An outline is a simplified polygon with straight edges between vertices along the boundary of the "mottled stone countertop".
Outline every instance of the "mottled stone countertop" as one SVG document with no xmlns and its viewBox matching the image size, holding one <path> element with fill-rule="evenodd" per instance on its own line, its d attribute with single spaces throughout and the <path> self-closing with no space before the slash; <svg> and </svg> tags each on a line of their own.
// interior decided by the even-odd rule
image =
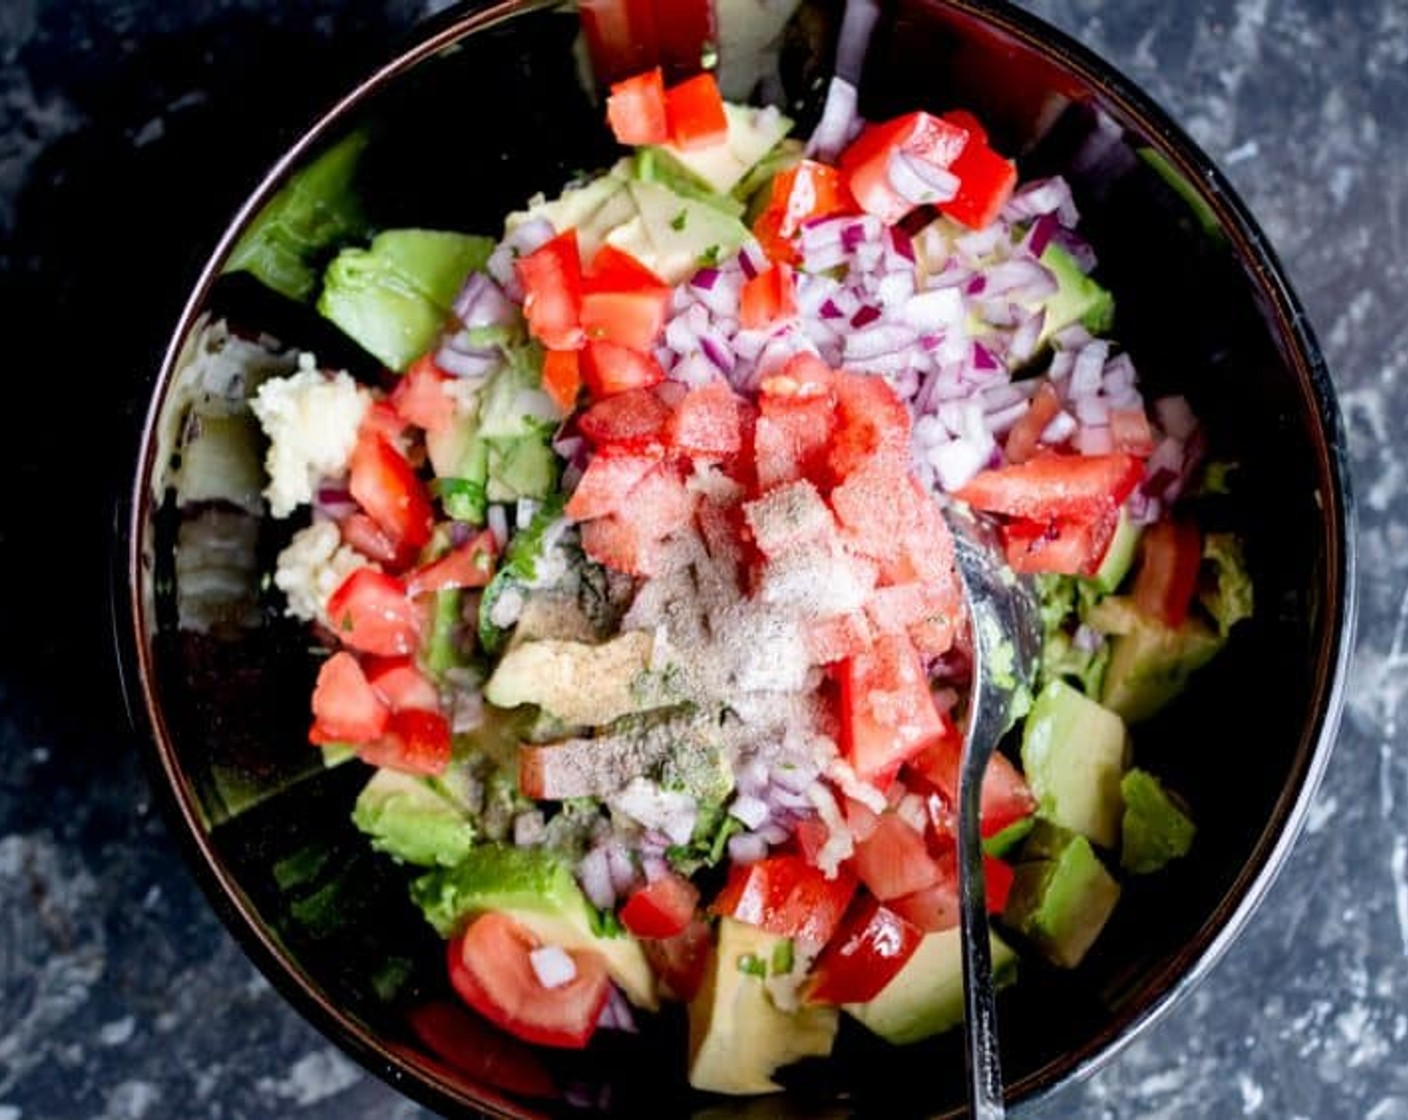
<svg viewBox="0 0 1408 1120">
<path fill-rule="evenodd" d="M 390 1120 L 428 1115 L 356 1066 L 294 1013 L 256 972 L 207 906 L 151 804 L 110 666 L 106 593 L 111 449 L 127 446 L 133 414 L 124 388 L 150 364 L 216 225 L 281 144 L 277 129 L 298 124 L 425 12 L 420 0 L 182 0 L 5 0 L 0 5 L 0 316 L 6 328 L 6 474 L 0 488 L 0 540 L 6 584 L 0 626 L 0 1120 L 171 1118 Z M 1023 1113 L 1035 1117 L 1273 1117 L 1277 1120 L 1408 1120 L 1408 762 L 1399 728 L 1408 718 L 1408 166 L 1408 5 L 1400 0 L 1029 0 L 1023 6 L 1063 27 L 1145 86 L 1220 163 L 1277 248 L 1324 344 L 1345 414 L 1360 506 L 1362 597 L 1358 647 L 1339 744 L 1298 847 L 1246 931 L 1197 990 L 1096 1076 Z M 313 51 L 337 28 L 339 52 Z"/>
</svg>

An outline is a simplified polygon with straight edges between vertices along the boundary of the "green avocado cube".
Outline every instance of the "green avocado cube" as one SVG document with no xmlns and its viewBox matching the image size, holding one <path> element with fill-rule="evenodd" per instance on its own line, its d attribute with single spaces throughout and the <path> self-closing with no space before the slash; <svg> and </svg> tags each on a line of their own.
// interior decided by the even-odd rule
<svg viewBox="0 0 1408 1120">
<path fill-rule="evenodd" d="M 1132 873 L 1143 874 L 1159 870 L 1172 860 L 1188 854 L 1195 836 L 1196 828 L 1190 816 L 1171 793 L 1166 790 L 1156 777 L 1144 770 L 1132 769 L 1124 777 L 1120 785 L 1126 806 L 1122 822 L 1121 867 Z"/>
<path fill-rule="evenodd" d="M 1005 924 L 1020 932 L 1047 960 L 1061 968 L 1074 968 L 1079 964 L 1109 920 L 1122 890 L 1085 837 L 1042 821 L 1032 833 L 1015 868 L 1013 884 L 1002 916 Z"/>
</svg>

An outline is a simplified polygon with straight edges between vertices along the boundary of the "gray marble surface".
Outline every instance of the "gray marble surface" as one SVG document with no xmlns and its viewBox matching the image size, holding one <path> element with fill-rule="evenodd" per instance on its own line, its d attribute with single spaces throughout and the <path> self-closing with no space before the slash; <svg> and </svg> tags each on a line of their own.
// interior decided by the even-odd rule
<svg viewBox="0 0 1408 1120">
<path fill-rule="evenodd" d="M 102 451 L 130 429 L 133 413 L 120 386 L 149 365 L 213 224 L 250 185 L 250 146 L 272 156 L 282 135 L 424 13 L 420 3 L 111 0 L 2 0 L 0 27 L 0 317 L 9 329 L 8 480 L 0 500 L 0 553 L 9 582 L 0 627 L 0 801 L 0 1120 L 172 1118 L 402 1120 L 428 1115 L 358 1068 L 296 1016 L 256 973 L 207 907 L 151 805 L 112 680 L 104 631 L 106 506 Z M 1279 251 L 1321 337 L 1343 402 L 1361 511 L 1362 602 L 1357 653 L 1339 745 L 1301 841 L 1248 929 L 1192 995 L 1094 1077 L 1022 1113 L 1031 1117 L 1274 1117 L 1278 1120 L 1408 1119 L 1408 776 L 1399 721 L 1408 721 L 1408 314 L 1408 3 L 1398 0 L 1030 0 L 1022 5 L 1066 29 L 1145 86 L 1222 165 Z M 308 54 L 335 29 L 341 51 Z"/>
</svg>

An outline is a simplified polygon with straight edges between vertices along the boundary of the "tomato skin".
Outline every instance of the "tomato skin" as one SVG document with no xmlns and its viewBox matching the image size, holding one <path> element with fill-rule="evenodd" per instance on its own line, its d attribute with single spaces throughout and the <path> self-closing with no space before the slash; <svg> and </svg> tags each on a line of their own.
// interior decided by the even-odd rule
<svg viewBox="0 0 1408 1120">
<path fill-rule="evenodd" d="M 708 45 L 718 41 L 714 0 L 654 0 L 655 22 L 660 60 L 670 80 L 676 81 L 698 72 L 703 64 L 704 52 Z"/>
<path fill-rule="evenodd" d="M 1018 175 L 1016 165 L 976 138 L 971 138 L 948 169 L 959 179 L 958 191 L 952 199 L 936 204 L 939 211 L 971 229 L 982 229 L 996 220 L 1014 191 Z"/>
<path fill-rule="evenodd" d="M 663 329 L 669 308 L 670 291 L 666 288 L 626 291 L 609 290 L 587 291 L 582 295 L 581 324 L 586 338 L 595 341 L 608 341 L 637 350 L 645 351 L 654 345 Z"/>
<path fill-rule="evenodd" d="M 728 123 L 717 81 L 712 73 L 704 72 L 670 87 L 665 95 L 672 144 L 684 151 L 693 150 L 723 142 L 727 137 Z"/>
<path fill-rule="evenodd" d="M 352 649 L 383 656 L 402 656 L 414 653 L 418 649 L 421 632 L 421 615 L 407 595 L 404 581 L 368 566 L 351 571 L 329 598 L 327 611 L 333 630 L 341 641 Z"/>
<path fill-rule="evenodd" d="M 397 414 L 409 424 L 417 426 L 427 431 L 442 431 L 453 425 L 456 410 L 454 401 L 443 391 L 451 376 L 437 366 L 432 355 L 426 353 L 413 362 L 401 376 L 392 390 L 389 399 Z"/>
<path fill-rule="evenodd" d="M 417 1037 L 439 1058 L 478 1083 L 490 1085 L 516 1095 L 535 1098 L 551 1098 L 559 1094 L 551 1075 L 532 1049 L 492 1028 L 459 1004 L 442 1000 L 419 1005 L 406 1011 L 406 1019 Z"/>
<path fill-rule="evenodd" d="M 711 907 L 714 913 L 754 925 L 774 934 L 793 938 L 814 949 L 826 944 L 834 934 L 856 890 L 856 878 L 844 868 L 831 880 L 799 855 L 781 854 L 771 856 L 750 865 L 734 865 L 722 890 Z"/>
<path fill-rule="evenodd" d="M 363 429 L 350 459 L 348 488 L 353 498 L 387 533 L 397 549 L 418 549 L 429 541 L 434 522 L 434 508 L 425 485 L 403 454 L 383 435 Z"/>
<path fill-rule="evenodd" d="M 588 46 L 594 73 L 599 82 L 608 83 L 623 79 L 655 65 L 659 60 L 659 45 L 656 32 L 656 0 L 580 0 L 578 11 L 584 38 Z"/>
<path fill-rule="evenodd" d="M 957 877 L 955 873 L 945 876 L 943 880 L 915 893 L 890 900 L 886 905 L 896 914 L 924 933 L 936 933 L 955 928 L 960 921 Z"/>
<path fill-rule="evenodd" d="M 636 890 L 621 909 L 619 916 L 627 930 L 638 937 L 661 939 L 671 938 L 682 933 L 694 918 L 700 895 L 697 887 L 679 875 L 668 873 Z"/>
<path fill-rule="evenodd" d="M 1022 463 L 981 471 L 954 495 L 978 510 L 1041 521 L 1059 518 L 1091 518 L 1121 504 L 1133 491 L 1143 475 L 1143 463 L 1137 456 L 1122 453 L 1088 456 L 1045 453 Z"/>
<path fill-rule="evenodd" d="M 452 739 L 448 719 L 439 711 L 416 707 L 406 707 L 392 712 L 386 728 L 376 739 L 356 745 L 358 757 L 373 765 L 409 773 L 434 776 L 442 774 L 451 761 Z"/>
<path fill-rule="evenodd" d="M 1136 606 L 1144 615 L 1156 618 L 1169 627 L 1179 627 L 1187 617 L 1197 587 L 1202 557 L 1202 537 L 1196 525 L 1183 520 L 1163 519 L 1146 529 L 1140 542 L 1141 556 L 1140 566 L 1135 576 L 1132 594 Z"/>
<path fill-rule="evenodd" d="M 666 111 L 665 88 L 662 70 L 658 66 L 613 83 L 607 101 L 607 120 L 617 141 L 626 145 L 661 144 L 668 141 L 670 133 Z"/>
<path fill-rule="evenodd" d="M 665 379 L 664 371 L 652 355 L 611 341 L 599 340 L 587 342 L 582 355 L 582 375 L 592 399 L 598 400 L 630 389 L 645 388 L 658 384 Z"/>
<path fill-rule="evenodd" d="M 357 658 L 343 649 L 321 664 L 312 698 L 314 721 L 308 739 L 317 746 L 332 743 L 358 743 L 374 739 L 385 730 L 391 715 L 390 708 L 369 680 Z"/>
<path fill-rule="evenodd" d="M 873 998 L 891 981 L 913 954 L 923 937 L 924 932 L 869 895 L 865 895 L 848 914 L 840 929 L 822 952 L 814 966 L 806 995 L 807 1002 L 834 1004 L 865 1002 Z"/>
<path fill-rule="evenodd" d="M 497 541 L 491 531 L 483 530 L 469 540 L 452 548 L 441 557 L 410 572 L 406 577 L 406 593 L 413 598 L 447 589 L 485 586 L 493 576 L 497 551 Z"/>
<path fill-rule="evenodd" d="M 531 966 L 530 953 L 540 945 L 529 930 L 507 915 L 491 911 L 476 918 L 461 935 L 450 940 L 447 947 L 448 974 L 453 988 L 464 1002 L 491 1022 L 524 1041 L 545 1046 L 576 1049 L 584 1048 L 594 1031 L 609 992 L 609 979 L 602 957 L 591 951 L 568 951 L 577 971 L 575 978 L 556 988 L 548 989 L 539 982 Z"/>
<path fill-rule="evenodd" d="M 515 262 L 517 274 L 524 291 L 523 311 L 531 333 L 549 349 L 577 349 L 582 343 L 584 335 L 580 322 L 582 290 L 581 266 L 575 229 L 569 229 Z"/>
<path fill-rule="evenodd" d="M 356 511 L 341 519 L 338 525 L 343 542 L 390 571 L 399 572 L 411 566 L 417 558 L 418 550 L 392 538 L 390 534 L 367 513 Z"/>
</svg>

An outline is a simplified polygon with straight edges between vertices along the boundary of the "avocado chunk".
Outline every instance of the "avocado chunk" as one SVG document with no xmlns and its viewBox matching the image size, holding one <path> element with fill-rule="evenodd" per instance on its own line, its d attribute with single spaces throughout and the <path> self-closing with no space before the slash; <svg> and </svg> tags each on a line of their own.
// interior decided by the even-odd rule
<svg viewBox="0 0 1408 1120">
<path fill-rule="evenodd" d="M 1024 724 L 1021 755 L 1024 773 L 1038 802 L 1038 814 L 1048 820 L 1086 836 L 1106 848 L 1113 848 L 1118 841 L 1123 804 L 1119 786 L 1128 758 L 1128 734 L 1120 717 L 1062 680 L 1052 680 L 1040 691 Z"/>
<path fill-rule="evenodd" d="M 625 715 L 661 706 L 662 698 L 653 695 L 648 671 L 653 645 L 652 635 L 641 631 L 628 631 L 600 645 L 549 639 L 523 642 L 506 651 L 485 686 L 485 699 L 503 709 L 527 704 L 537 705 L 570 726 L 604 726 Z"/>
<path fill-rule="evenodd" d="M 1196 828 L 1189 814 L 1174 795 L 1167 791 L 1154 775 L 1138 768 L 1129 770 L 1120 784 L 1126 808 L 1122 819 L 1121 867 L 1136 875 L 1159 870 L 1172 860 L 1188 854 L 1195 836 Z"/>
<path fill-rule="evenodd" d="M 1143 530 L 1130 516 L 1127 508 L 1121 506 L 1115 531 L 1097 572 L 1090 580 L 1101 594 L 1110 594 L 1117 590 L 1133 566 Z"/>
<path fill-rule="evenodd" d="M 1095 335 L 1106 333 L 1113 326 L 1114 302 L 1111 293 L 1083 271 L 1073 256 L 1053 240 L 1045 248 L 1040 257 L 1040 263 L 1052 273 L 1057 283 L 1057 290 L 1042 301 L 1045 317 L 1038 347 L 1064 328 L 1079 322 Z"/>
<path fill-rule="evenodd" d="M 461 806 L 431 779 L 382 768 L 377 770 L 357 798 L 352 817 L 354 824 L 371 838 L 372 847 L 401 861 L 421 866 L 452 866 L 462 861 L 474 845 L 477 830 Z"/>
<path fill-rule="evenodd" d="M 314 294 L 326 256 L 342 245 L 365 235 L 367 224 L 361 203 L 353 189 L 355 173 L 370 136 L 364 131 L 354 131 L 294 174 L 268 202 L 232 249 L 225 272 L 246 271 L 278 293 L 302 303 Z"/>
<path fill-rule="evenodd" d="M 737 218 L 699 201 L 681 196 L 656 182 L 631 181 L 627 188 L 636 210 L 634 217 L 612 229 L 606 237 L 608 243 L 634 256 L 669 284 L 677 284 L 691 276 L 702 263 L 717 261 L 732 254 L 749 238 L 749 231 Z"/>
<path fill-rule="evenodd" d="M 764 977 L 771 962 L 785 957 L 790 940 L 724 916 L 719 921 L 717 935 L 699 990 L 689 1005 L 689 1082 L 695 1089 L 733 1095 L 750 1095 L 777 1091 L 782 1088 L 772 1077 L 778 1069 L 803 1057 L 824 1057 L 831 1052 L 840 1019 L 835 1008 L 811 1006 L 790 1013 L 777 1008 L 768 992 Z"/>
<path fill-rule="evenodd" d="M 1022 858 L 1015 867 L 1013 883 L 1003 915 L 1004 923 L 1021 933 L 1048 961 L 1062 968 L 1074 968 L 1079 964 L 1107 922 L 1120 896 L 1120 887 L 1084 836 L 1041 821 L 1023 846 Z"/>
<path fill-rule="evenodd" d="M 865 1003 L 845 1005 L 845 1011 L 878 1036 L 896 1045 L 910 1044 L 951 1029 L 963 1020 L 964 998 L 961 933 L 957 927 L 942 932 L 926 934 L 913 954 L 901 969 L 877 995 Z M 1017 956 L 1009 945 L 994 933 L 990 935 L 994 982 L 1000 986 L 1016 979 Z"/>
<path fill-rule="evenodd" d="M 410 892 L 430 923 L 443 937 L 453 937 L 478 914 L 491 911 L 508 914 L 532 931 L 541 942 L 571 950 L 590 950 L 601 954 L 611 976 L 634 1005 L 653 1010 L 658 1004 L 654 975 L 638 941 L 630 935 L 598 936 L 594 931 L 599 922 L 594 910 L 577 884 L 567 863 L 553 852 L 539 848 L 520 848 L 504 844 L 484 844 L 473 848 L 457 865 L 428 872 L 414 881 Z"/>
<path fill-rule="evenodd" d="M 1131 724 L 1147 720 L 1183 691 L 1192 675 L 1211 660 L 1224 645 L 1224 638 L 1193 614 L 1177 627 L 1169 627 L 1160 620 L 1144 615 L 1131 605 L 1108 600 L 1092 617 L 1092 624 L 1102 627 L 1115 617 L 1122 631 L 1111 640 L 1111 655 L 1102 686 L 1100 702 Z"/>
<path fill-rule="evenodd" d="M 692 178 L 702 187 L 719 195 L 729 195 L 745 177 L 791 130 L 793 121 L 774 110 L 725 102 L 724 109 L 728 127 L 724 142 L 689 150 L 681 149 L 669 143 L 644 150 L 657 175 Z"/>
<path fill-rule="evenodd" d="M 380 232 L 366 248 L 352 247 L 341 250 L 328 267 L 317 306 L 320 313 L 391 370 L 403 370 L 435 343 L 451 311 L 453 301 L 468 272 L 484 267 L 494 243 L 488 238 L 441 230 L 401 229 Z"/>
</svg>

